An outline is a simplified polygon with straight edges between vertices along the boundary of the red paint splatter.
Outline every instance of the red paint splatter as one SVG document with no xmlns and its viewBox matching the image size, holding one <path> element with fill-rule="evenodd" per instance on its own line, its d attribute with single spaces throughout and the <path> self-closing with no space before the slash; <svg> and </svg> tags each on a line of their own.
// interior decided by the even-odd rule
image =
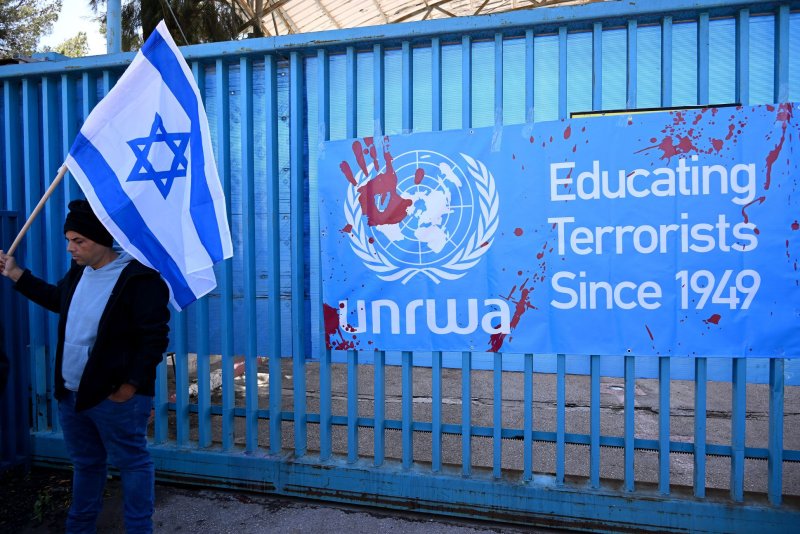
<svg viewBox="0 0 800 534">
<path fill-rule="evenodd" d="M 535 139 L 534 138 L 533 136 L 530 136 L 529 141 L 531 143 L 533 143 Z"/>
<path fill-rule="evenodd" d="M 358 185 L 354 177 L 351 169 L 349 165 L 345 160 L 340 164 L 340 168 L 343 173 L 345 177 L 353 186 Z"/>
<path fill-rule="evenodd" d="M 698 151 L 689 136 L 683 136 L 678 138 L 678 143 L 674 145 L 672 136 L 666 136 L 659 144 L 646 147 L 643 149 L 636 152 L 637 153 L 643 152 L 652 148 L 659 148 L 662 152 L 662 156 L 658 159 L 664 159 L 668 161 L 674 156 L 681 154 L 686 154 L 693 150 L 694 151 Z"/>
<path fill-rule="evenodd" d="M 568 139 L 571 135 L 571 126 L 567 126 L 563 134 L 564 139 Z"/>
<path fill-rule="evenodd" d="M 418 168 L 415 172 L 414 183 L 418 186 L 422 181 L 425 175 L 424 171 L 422 168 Z"/>
<path fill-rule="evenodd" d="M 746 211 L 750 206 L 756 203 L 761 204 L 765 201 L 765 197 L 762 196 L 755 199 L 746 205 L 742 207 L 742 210 L 741 210 L 744 222 L 745 223 L 749 223 L 749 217 Z M 757 227 L 754 231 L 757 235 L 760 233 Z"/>
<path fill-rule="evenodd" d="M 512 297 L 517 288 L 516 285 L 514 287 L 505 299 L 515 304 L 513 316 L 510 321 L 509 328 L 511 332 L 516 328 L 523 314 L 529 309 L 536 309 L 529 301 L 529 296 L 533 289 L 525 287 L 528 281 L 527 278 L 519 288 L 520 292 L 520 298 L 515 302 Z M 507 335 L 506 333 L 495 333 L 490 336 L 489 347 L 489 352 L 498 352 L 502 347 L 504 341 Z"/>
<path fill-rule="evenodd" d="M 652 342 L 654 339 L 654 337 L 648 325 L 645 324 L 645 327 Z"/>
<path fill-rule="evenodd" d="M 373 244 L 375 241 L 374 237 L 369 237 L 368 242 L 371 244 Z"/>
<path fill-rule="evenodd" d="M 734 133 L 735 127 L 735 125 L 734 124 L 730 124 L 728 128 L 728 133 L 725 138 L 725 140 L 730 140 Z"/>
<path fill-rule="evenodd" d="M 523 231 L 521 228 L 517 227 L 516 229 L 515 227 L 514 233 L 516 236 L 520 236 L 523 235 Z"/>
<path fill-rule="evenodd" d="M 712 146 L 713 146 L 715 151 L 718 152 L 722 149 L 723 145 L 723 141 L 718 139 L 712 138 L 711 141 Z"/>
<path fill-rule="evenodd" d="M 483 242 L 480 246 L 481 247 L 485 247 L 489 245 L 488 240 L 487 242 Z"/>
<path fill-rule="evenodd" d="M 325 335 L 326 347 L 330 349 L 343 350 L 347 350 L 355 348 L 356 344 L 352 341 L 346 341 L 339 325 L 339 312 L 334 308 L 327 304 L 323 304 L 323 313 L 325 329 Z M 338 336 L 339 340 L 333 340 L 334 336 Z"/>
<path fill-rule="evenodd" d="M 792 106 L 788 103 L 779 104 L 779 110 L 776 119 L 781 122 L 781 137 L 779 142 L 773 150 L 771 150 L 767 156 L 766 161 L 767 169 L 764 187 L 765 191 L 769 189 L 771 182 L 771 175 L 772 167 L 781 151 L 785 140 L 788 123 L 792 116 L 793 111 Z M 774 108 L 769 110 L 774 111 Z"/>
<path fill-rule="evenodd" d="M 352 226 L 351 224 L 347 224 L 347 225 L 343 227 L 340 231 L 344 233 L 349 233 L 351 232 L 353 227 Z"/>
<path fill-rule="evenodd" d="M 512 153 L 512 160 L 515 160 L 516 158 L 515 154 Z"/>
<path fill-rule="evenodd" d="M 545 255 L 544 254 L 543 252 L 539 252 L 538 254 L 537 252 L 536 258 L 539 259 L 543 259 L 541 258 Z"/>
<path fill-rule="evenodd" d="M 393 160 L 388 148 L 388 139 L 384 142 L 383 153 L 385 164 L 385 169 L 384 173 L 378 173 L 379 167 L 377 159 L 377 150 L 371 138 L 364 138 L 373 161 L 376 176 L 358 188 L 360 205 L 370 227 L 386 224 L 397 224 L 407 216 L 407 208 L 411 206 L 414 201 L 402 197 L 397 190 L 398 179 L 393 167 Z M 356 140 L 353 145 L 353 151 L 362 169 L 366 170 L 361 144 Z"/>
<path fill-rule="evenodd" d="M 704 323 L 709 324 L 713 324 L 717 325 L 721 319 L 721 318 L 720 314 L 714 314 L 707 319 L 703 320 Z"/>
<path fill-rule="evenodd" d="M 358 164 L 364 175 L 367 176 L 368 174 L 366 163 L 364 156 L 364 152 L 360 141 L 357 140 L 352 143 L 352 150 L 356 158 Z"/>
<path fill-rule="evenodd" d="M 799 228 L 800 230 L 800 224 L 796 219 L 791 225 L 791 229 L 796 232 Z"/>
</svg>

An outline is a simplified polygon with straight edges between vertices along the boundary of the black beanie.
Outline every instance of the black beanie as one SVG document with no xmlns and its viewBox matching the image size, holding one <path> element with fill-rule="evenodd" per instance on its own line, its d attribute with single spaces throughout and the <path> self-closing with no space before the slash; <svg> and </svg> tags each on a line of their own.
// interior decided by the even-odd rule
<svg viewBox="0 0 800 534">
<path fill-rule="evenodd" d="M 64 234 L 68 231 L 74 231 L 91 240 L 99 244 L 107 247 L 111 247 L 113 243 L 113 238 L 94 213 L 88 201 L 84 200 L 72 200 L 68 206 L 70 211 L 66 217 L 64 225 Z"/>
</svg>

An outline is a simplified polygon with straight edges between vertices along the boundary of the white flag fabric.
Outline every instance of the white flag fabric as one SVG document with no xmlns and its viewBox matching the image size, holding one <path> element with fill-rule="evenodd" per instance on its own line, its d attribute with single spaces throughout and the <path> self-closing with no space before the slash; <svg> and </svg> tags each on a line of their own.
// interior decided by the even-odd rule
<svg viewBox="0 0 800 534">
<path fill-rule="evenodd" d="M 224 196 L 213 155 L 207 118 L 198 89 L 189 68 L 162 21 L 148 39 L 118 82 L 89 115 L 72 145 L 66 162 L 98 217 L 121 246 L 139 261 L 159 271 L 169 286 L 173 305 L 179 310 L 217 287 L 212 265 L 233 255 Z"/>
</svg>

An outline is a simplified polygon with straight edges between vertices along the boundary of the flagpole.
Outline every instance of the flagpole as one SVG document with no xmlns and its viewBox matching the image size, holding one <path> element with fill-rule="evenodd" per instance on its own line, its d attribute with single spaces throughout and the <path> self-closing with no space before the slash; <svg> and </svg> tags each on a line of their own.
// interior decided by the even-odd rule
<svg viewBox="0 0 800 534">
<path fill-rule="evenodd" d="M 67 171 L 66 162 L 60 167 L 56 176 L 30 215 L 12 244 L 6 253 L 8 256 L 12 256 L 24 236 L 43 207 L 46 202 L 60 182 Z"/>
</svg>

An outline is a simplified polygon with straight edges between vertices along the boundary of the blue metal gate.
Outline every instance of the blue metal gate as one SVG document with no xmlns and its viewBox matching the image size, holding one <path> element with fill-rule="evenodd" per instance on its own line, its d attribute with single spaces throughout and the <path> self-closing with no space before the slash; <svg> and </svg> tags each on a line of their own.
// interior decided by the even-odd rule
<svg viewBox="0 0 800 534">
<path fill-rule="evenodd" d="M 218 290 L 173 318 L 170 353 L 159 370 L 151 445 L 160 478 L 194 483 L 254 489 L 289 495 L 512 522 L 602 530 L 737 531 L 791 531 L 800 517 L 800 447 L 796 433 L 783 430 L 796 413 L 786 413 L 784 395 L 797 400 L 796 360 L 696 359 L 475 353 L 326 351 L 319 268 L 318 175 L 316 161 L 325 140 L 567 119 L 571 112 L 735 103 L 800 102 L 800 2 L 653 0 L 530 10 L 483 17 L 435 21 L 183 47 L 204 96 L 233 231 L 235 256 L 217 267 Z M 3 164 L 0 168 L 0 208 L 17 215 L 30 212 L 54 176 L 84 118 L 132 59 L 132 53 L 1 67 Z M 29 396 L 23 379 L 14 390 L 16 407 L 31 407 L 30 433 L 10 437 L 31 445 L 33 462 L 58 465 L 66 462 L 51 386 L 57 319 L 31 304 L 26 318 L 15 310 L 3 290 L 3 324 L 20 321 L 5 345 L 17 360 L 31 361 Z M 70 177 L 32 228 L 19 262 L 53 281 L 68 267 L 61 231 L 66 202 L 81 194 Z M 710 471 L 721 466 L 727 483 L 708 485 Z M 707 439 L 722 424 L 724 443 Z"/>
</svg>

